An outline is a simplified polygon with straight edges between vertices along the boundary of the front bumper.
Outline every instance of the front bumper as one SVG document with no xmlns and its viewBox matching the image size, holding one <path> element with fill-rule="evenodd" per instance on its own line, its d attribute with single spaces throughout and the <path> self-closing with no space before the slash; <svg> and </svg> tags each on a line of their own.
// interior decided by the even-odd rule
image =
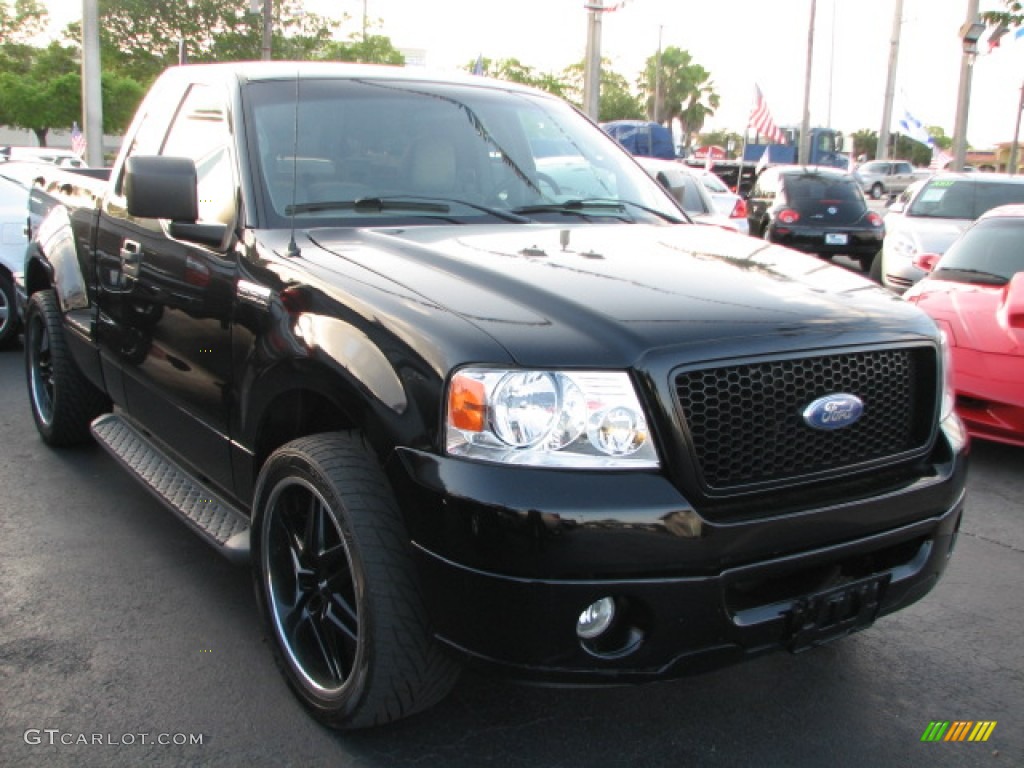
<svg viewBox="0 0 1024 768">
<path fill-rule="evenodd" d="M 704 671 L 778 649 L 798 651 L 869 626 L 876 617 L 896 611 L 921 598 L 936 584 L 949 559 L 962 513 L 966 458 L 962 445 L 937 471 L 890 492 L 787 515 L 768 515 L 745 521 L 718 523 L 702 518 L 655 475 L 590 476 L 585 485 L 568 473 L 549 473 L 545 484 L 538 475 L 522 475 L 512 484 L 502 484 L 497 475 L 515 470 L 407 454 L 402 462 L 411 493 L 403 502 L 412 532 L 424 593 L 436 636 L 461 657 L 519 679 L 561 684 L 606 684 L 655 680 Z M 589 642 L 576 636 L 576 619 L 588 605 L 606 596 L 615 599 L 618 619 L 604 636 Z"/>
</svg>

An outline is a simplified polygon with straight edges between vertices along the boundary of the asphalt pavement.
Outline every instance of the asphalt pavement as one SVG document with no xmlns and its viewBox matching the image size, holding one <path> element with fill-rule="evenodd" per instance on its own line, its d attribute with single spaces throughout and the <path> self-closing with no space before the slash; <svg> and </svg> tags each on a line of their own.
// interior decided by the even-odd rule
<svg viewBox="0 0 1024 768">
<path fill-rule="evenodd" d="M 0 353 L 0 701 L 0 766 L 294 766 L 497 768 L 752 766 L 819 767 L 1024 766 L 1024 449 L 975 444 L 966 518 L 946 577 L 926 599 L 852 637 L 797 656 L 779 654 L 695 678 L 637 688 L 568 690 L 524 687 L 467 673 L 449 698 L 432 710 L 387 728 L 357 733 L 334 733 L 316 724 L 290 694 L 266 647 L 247 570 L 229 565 L 178 522 L 97 448 L 54 451 L 41 444 L 31 422 L 19 349 Z M 996 722 L 986 742 L 921 741 L 932 721 Z"/>
</svg>

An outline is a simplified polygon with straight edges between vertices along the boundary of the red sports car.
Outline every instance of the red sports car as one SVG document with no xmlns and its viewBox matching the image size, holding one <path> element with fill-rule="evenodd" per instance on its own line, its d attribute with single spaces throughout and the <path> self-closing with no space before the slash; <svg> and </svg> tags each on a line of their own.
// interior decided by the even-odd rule
<svg viewBox="0 0 1024 768">
<path fill-rule="evenodd" d="M 981 217 L 941 257 L 922 253 L 914 262 L 929 274 L 905 294 L 906 299 L 915 303 L 932 317 L 946 333 L 951 345 L 958 412 L 971 435 L 977 438 L 1024 446 L 1024 205 L 1010 205 L 992 209 Z"/>
</svg>

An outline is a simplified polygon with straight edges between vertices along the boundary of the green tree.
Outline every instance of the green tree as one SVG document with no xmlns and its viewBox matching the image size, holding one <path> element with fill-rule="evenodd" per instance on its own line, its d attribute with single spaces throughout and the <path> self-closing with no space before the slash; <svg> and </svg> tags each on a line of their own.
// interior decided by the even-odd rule
<svg viewBox="0 0 1024 768">
<path fill-rule="evenodd" d="M 5 45 L 10 43 L 21 44 L 27 44 L 44 31 L 47 25 L 48 15 L 45 8 L 38 0 L 0 0 L 0 40 Z"/>
<path fill-rule="evenodd" d="M 486 58 L 481 58 L 480 63 L 483 75 L 498 79 L 522 84 L 541 89 L 560 97 L 565 97 L 565 85 L 560 77 L 551 73 L 539 72 L 533 67 L 522 62 L 516 58 L 509 58 L 497 60 Z M 476 59 L 463 66 L 466 71 L 473 72 L 478 64 Z"/>
<path fill-rule="evenodd" d="M 657 114 L 659 121 L 669 125 L 674 118 L 679 120 L 684 133 L 684 146 L 690 147 L 691 136 L 699 132 L 707 118 L 715 113 L 720 103 L 720 99 L 710 78 L 710 73 L 694 61 L 690 53 L 671 45 L 662 51 L 660 59 L 661 88 L 660 93 L 660 103 L 655 110 L 655 96 L 657 88 L 658 56 L 653 56 L 648 59 L 638 81 L 640 92 L 647 105 L 648 115 Z"/>
<path fill-rule="evenodd" d="M 402 65 L 406 62 L 404 55 L 394 47 L 390 39 L 385 36 L 369 35 L 364 39 L 361 35 L 357 38 L 353 36 L 348 43 L 333 41 L 327 44 L 314 58 L 326 60 L 394 65 Z"/>
<path fill-rule="evenodd" d="M 190 62 L 254 60 L 262 57 L 262 14 L 250 12 L 248 3 L 240 0 L 177 0 L 173 2 L 154 2 L 150 0 L 99 0 L 101 53 L 104 70 L 129 76 L 147 86 L 163 69 L 178 62 L 179 41 L 183 41 Z M 275 0 L 274 11 L 273 57 L 277 59 L 300 59 L 317 58 L 322 50 L 331 43 L 334 33 L 342 23 L 316 14 L 304 13 L 302 0 Z M 72 39 L 80 39 L 80 24 L 69 25 L 67 35 Z"/>
<path fill-rule="evenodd" d="M 601 68 L 598 117 L 600 122 L 629 119 L 643 119 L 644 113 L 640 98 L 630 90 L 628 79 L 611 69 L 611 61 L 602 58 Z M 563 85 L 563 98 L 582 109 L 585 64 L 581 61 L 567 67 L 563 70 L 560 79 Z"/>
<path fill-rule="evenodd" d="M 732 132 L 720 130 L 702 133 L 699 135 L 701 146 L 719 146 L 724 148 L 728 151 L 730 141 L 732 142 L 733 150 L 729 157 L 734 159 L 738 152 L 742 150 L 743 138 L 740 134 Z"/>
<path fill-rule="evenodd" d="M 78 49 L 55 42 L 43 48 L 26 48 L 31 55 L 24 70 L 13 72 L 6 71 L 0 74 L 0 123 L 33 131 L 40 146 L 46 146 L 50 129 L 70 129 L 73 123 L 81 119 L 81 79 Z M 104 127 L 106 133 L 120 133 L 126 128 L 143 95 L 144 88 L 132 79 L 104 72 L 101 81 Z"/>
<path fill-rule="evenodd" d="M 1009 30 L 1024 25 L 1024 3 L 1019 0 L 1002 0 L 1007 10 L 1003 11 L 989 11 L 981 14 L 981 17 L 990 24 L 997 25 L 1005 25 Z"/>
<path fill-rule="evenodd" d="M 852 133 L 849 138 L 852 143 L 854 157 L 864 156 L 869 160 L 874 159 L 876 155 L 878 136 L 877 132 L 873 130 L 862 129 Z"/>
</svg>

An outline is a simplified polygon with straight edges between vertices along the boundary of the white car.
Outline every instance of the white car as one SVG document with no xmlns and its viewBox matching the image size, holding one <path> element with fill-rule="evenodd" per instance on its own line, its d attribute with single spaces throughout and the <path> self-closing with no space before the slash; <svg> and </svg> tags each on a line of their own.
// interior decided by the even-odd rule
<svg viewBox="0 0 1024 768">
<path fill-rule="evenodd" d="M 993 173 L 940 173 L 910 186 L 893 204 L 885 217 L 885 236 L 881 252 L 875 258 L 870 270 L 871 277 L 900 295 L 927 274 L 914 264 L 914 258 L 923 253 L 942 255 L 967 227 L 985 211 L 1001 205 L 1024 202 L 1024 177 Z"/>
<path fill-rule="evenodd" d="M 20 328 L 15 288 L 23 270 L 27 239 L 25 234 L 27 222 L 29 190 L 27 186 L 17 179 L 4 174 L 4 167 L 0 164 L 0 348 L 9 346 L 16 341 Z"/>
<path fill-rule="evenodd" d="M 708 192 L 718 213 L 727 217 L 735 223 L 735 229 L 743 234 L 749 234 L 749 223 L 747 219 L 747 207 L 746 200 L 729 189 L 728 185 L 718 176 L 713 171 L 692 169 L 696 176 Z"/>
<path fill-rule="evenodd" d="M 82 168 L 88 167 L 81 157 L 71 150 L 47 147 L 27 147 L 7 146 L 0 153 L 4 159 L 11 161 L 42 162 L 63 167 Z"/>
<path fill-rule="evenodd" d="M 728 213 L 721 213 L 711 195 L 699 178 L 698 172 L 679 162 L 639 156 L 634 158 L 649 175 L 662 185 L 696 223 L 711 224 L 747 234 L 748 228 L 745 208 L 743 219 L 735 219 Z"/>
</svg>

